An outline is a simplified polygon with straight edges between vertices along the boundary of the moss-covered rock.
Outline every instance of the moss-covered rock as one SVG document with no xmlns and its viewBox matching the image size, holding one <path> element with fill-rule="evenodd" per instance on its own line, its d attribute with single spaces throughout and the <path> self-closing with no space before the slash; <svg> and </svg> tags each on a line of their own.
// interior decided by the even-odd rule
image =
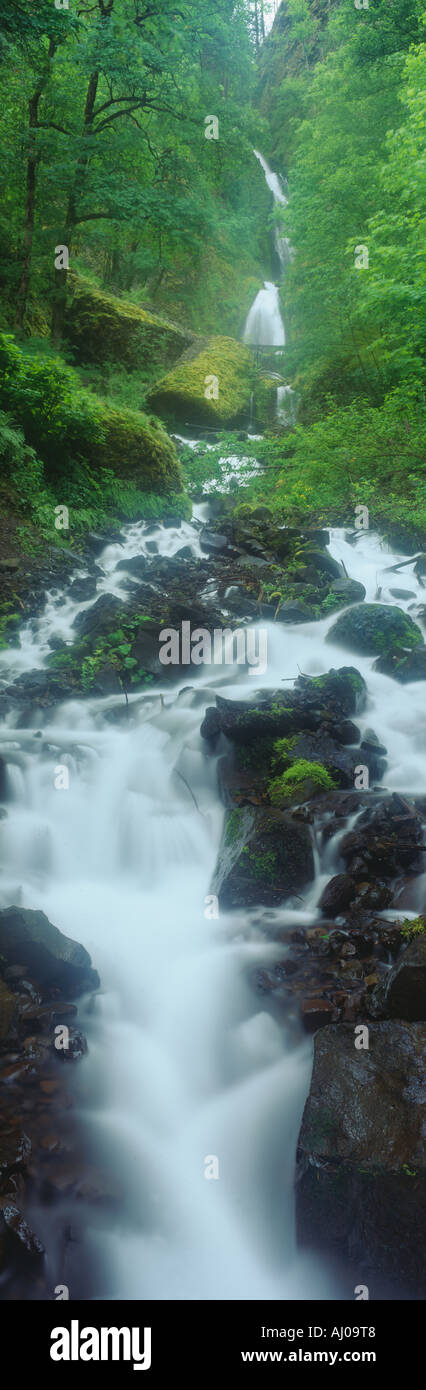
<svg viewBox="0 0 426 1390">
<path fill-rule="evenodd" d="M 201 351 L 190 349 L 168 375 L 155 384 L 148 396 L 149 405 L 159 414 L 175 420 L 203 425 L 230 425 L 247 422 L 250 409 L 250 399 L 253 383 L 253 358 L 248 349 L 231 338 L 214 337 L 203 344 Z"/>
<path fill-rule="evenodd" d="M 158 494 L 182 491 L 182 480 L 180 466 L 174 446 L 159 421 L 137 411 L 115 407 L 81 388 L 76 374 L 58 358 L 33 358 L 23 353 L 10 337 L 0 334 L 0 404 L 23 429 L 26 442 L 36 449 L 46 468 L 48 478 L 57 481 L 61 473 L 81 462 L 92 467 L 107 468 L 121 477 L 134 479 L 141 491 Z"/>
<path fill-rule="evenodd" d="M 331 643 L 341 645 L 366 655 L 390 656 L 395 653 L 423 645 L 423 636 L 417 624 L 398 607 L 364 603 L 356 606 L 341 614 L 328 632 L 326 640 Z"/>
<path fill-rule="evenodd" d="M 269 785 L 269 794 L 272 805 L 283 806 L 291 802 L 295 804 L 304 801 L 321 792 L 335 789 L 336 783 L 332 776 L 322 764 L 304 759 L 298 759 L 278 777 L 274 778 Z"/>
<path fill-rule="evenodd" d="M 114 407 L 97 399 L 95 410 L 101 433 L 100 441 L 93 446 L 91 462 L 108 468 L 121 477 L 132 478 L 142 490 L 159 494 L 180 491 L 182 487 L 181 471 L 174 445 L 159 422 L 138 412 Z"/>
<path fill-rule="evenodd" d="M 133 368 L 149 365 L 155 367 L 168 366 L 175 362 L 194 339 L 194 334 L 146 309 L 92 286 L 89 281 L 74 275 L 69 279 L 72 297 L 67 311 L 66 330 L 68 339 L 77 350 L 82 362 L 111 360 Z"/>
<path fill-rule="evenodd" d="M 218 895 L 222 906 L 231 908 L 261 903 L 270 905 L 277 904 L 290 893 L 300 891 L 314 877 L 314 864 L 311 839 L 308 828 L 292 819 L 291 815 L 278 810 L 243 807 L 231 810 L 226 822 L 211 891 Z"/>
</svg>

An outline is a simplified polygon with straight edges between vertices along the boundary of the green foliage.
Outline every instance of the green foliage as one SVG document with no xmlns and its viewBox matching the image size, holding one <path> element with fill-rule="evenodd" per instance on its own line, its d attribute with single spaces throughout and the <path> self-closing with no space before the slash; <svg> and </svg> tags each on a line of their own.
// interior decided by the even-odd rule
<svg viewBox="0 0 426 1390">
<path fill-rule="evenodd" d="M 366 400 L 358 399 L 346 406 L 340 406 L 330 398 L 326 404 L 322 418 L 307 426 L 300 424 L 282 436 L 267 436 L 261 441 L 232 442 L 232 453 L 247 458 L 247 494 L 252 504 L 266 503 L 276 519 L 292 524 L 306 523 L 308 517 L 324 522 L 354 522 L 356 504 L 366 505 L 370 512 L 370 524 L 385 529 L 408 525 L 420 544 L 426 535 L 426 485 L 424 437 L 425 423 L 424 402 L 419 391 L 402 388 L 389 394 L 381 407 L 373 406 Z M 199 463 L 198 456 L 183 464 L 189 481 L 195 478 Z M 263 466 L 252 478 L 248 476 L 256 461 Z M 207 456 L 201 462 L 202 477 L 209 466 Z"/>
<path fill-rule="evenodd" d="M 2 334 L 0 338 L 0 403 L 22 428 L 27 440 L 43 458 L 47 471 L 57 482 L 62 478 L 66 479 L 77 465 L 98 467 L 136 477 L 140 491 L 178 491 L 181 482 L 179 466 L 173 445 L 158 422 L 135 412 L 108 405 L 81 389 L 76 374 L 59 359 L 33 357 L 22 352 L 10 336 Z"/>
<path fill-rule="evenodd" d="M 120 629 L 99 639 L 93 652 L 84 657 L 81 666 L 81 681 L 83 690 L 89 690 L 95 684 L 98 673 L 106 665 L 112 667 L 115 671 L 125 693 L 132 684 L 150 684 L 154 677 L 140 666 L 136 658 L 132 656 L 132 643 L 141 624 L 149 620 L 149 615 L 138 614 L 131 618 L 122 617 Z"/>
<path fill-rule="evenodd" d="M 143 7 L 141 0 L 109 0 L 108 5 L 84 2 L 64 16 L 50 0 L 13 0 L 20 13 L 7 21 L 3 86 L 4 134 L 0 146 L 9 199 L 0 231 L 0 274 L 2 257 L 2 229 L 8 254 L 7 289 L 11 315 L 21 272 L 27 160 L 32 151 L 37 161 L 28 326 L 35 299 L 51 303 L 53 284 L 52 245 L 64 243 L 101 282 L 158 307 L 205 332 L 217 329 L 238 334 L 259 280 L 263 256 L 268 254 L 265 226 L 269 197 L 251 150 L 260 121 L 250 105 L 255 79 L 254 53 L 246 22 L 251 0 L 220 0 L 212 7 L 209 0 L 164 0 Z M 220 124 L 220 141 L 205 139 L 205 115 L 216 111 Z M 41 89 L 35 121 L 28 127 L 28 100 Z M 242 294 L 234 274 L 240 261 Z"/>
<path fill-rule="evenodd" d="M 405 919 L 401 928 L 401 934 L 408 942 L 424 934 L 426 930 L 426 919 L 420 916 L 414 919 Z"/>
<path fill-rule="evenodd" d="M 291 800 L 295 793 L 303 793 L 307 788 L 308 784 L 313 784 L 316 792 L 332 790 L 338 785 L 332 776 L 322 764 L 304 759 L 298 759 L 277 778 L 272 779 L 268 787 L 268 793 L 272 804 L 279 806 Z"/>
<path fill-rule="evenodd" d="M 366 16 L 352 5 L 324 7 L 302 0 L 288 0 L 278 20 L 273 44 L 263 54 L 261 107 L 271 120 L 273 159 L 289 174 L 289 207 L 280 211 L 281 222 L 297 253 L 285 276 L 283 299 L 290 346 L 288 355 L 304 393 L 304 419 L 321 414 L 326 396 L 332 393 L 345 403 L 361 394 L 377 405 L 388 391 L 403 380 L 412 386 L 422 372 L 421 322 L 424 315 L 424 230 L 425 182 L 423 138 L 425 106 L 425 49 L 422 43 L 422 6 L 419 0 L 371 0 Z M 369 268 L 356 269 L 355 247 L 368 246 Z"/>
</svg>

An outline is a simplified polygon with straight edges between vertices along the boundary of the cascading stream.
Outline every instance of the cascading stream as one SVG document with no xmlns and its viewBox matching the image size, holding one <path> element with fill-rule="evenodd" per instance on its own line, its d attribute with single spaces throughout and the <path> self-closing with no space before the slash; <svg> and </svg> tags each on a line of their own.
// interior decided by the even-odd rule
<svg viewBox="0 0 426 1390">
<path fill-rule="evenodd" d="M 285 347 L 286 339 L 285 328 L 281 313 L 278 285 L 265 280 L 263 288 L 258 293 L 249 311 L 244 328 L 243 339 L 247 344 L 259 347 Z M 277 387 L 276 410 L 276 417 L 279 424 L 289 426 L 294 422 L 295 414 L 294 392 L 289 385 L 281 385 Z M 271 170 L 267 162 L 258 150 L 253 151 L 262 168 L 268 188 L 272 194 L 275 206 L 287 206 L 288 200 L 283 192 L 278 175 Z M 288 238 L 281 235 L 277 225 L 274 231 L 274 245 L 283 275 L 292 257 L 292 249 Z"/>
<path fill-rule="evenodd" d="M 236 667 L 234 685 L 224 684 L 220 671 L 205 666 L 193 687 L 190 667 L 181 689 L 131 696 L 129 719 L 112 723 L 110 716 L 117 699 L 82 699 L 62 706 L 47 717 L 40 740 L 36 730 L 3 723 L 0 751 L 8 760 L 12 798 L 2 830 L 2 902 L 43 909 L 59 928 L 86 945 L 101 976 L 102 991 L 87 1022 L 89 1049 L 80 1104 L 87 1135 L 100 1163 L 118 1176 L 123 1196 L 120 1215 L 98 1218 L 89 1237 L 99 1257 L 99 1297 L 173 1299 L 342 1298 L 341 1286 L 326 1265 L 295 1250 L 293 1192 L 295 1145 L 311 1069 L 311 1043 L 275 1023 L 254 994 L 248 979 L 252 967 L 282 957 L 284 948 L 264 939 L 257 914 L 239 913 L 205 917 L 205 902 L 219 842 L 223 813 L 217 791 L 215 758 L 207 755 L 199 731 L 204 709 L 216 692 L 254 697 L 254 681 Z M 423 791 L 426 766 L 426 714 L 421 683 L 404 687 L 371 670 L 372 658 L 355 657 L 355 664 L 368 681 L 370 702 L 360 727 L 373 723 L 389 750 L 386 787 L 409 793 Z M 333 617 L 294 628 L 268 623 L 268 668 L 258 687 L 274 687 L 303 671 L 314 676 L 352 657 L 323 641 Z M 7 684 L 15 673 L 42 665 L 52 636 L 69 631 L 81 603 L 50 596 L 42 616 L 23 630 L 21 650 L 2 653 L 0 669 Z M 361 533 L 353 546 L 335 529 L 329 549 L 366 588 L 371 602 L 381 582 L 380 602 L 392 601 L 383 571 L 394 559 L 376 536 Z M 108 546 L 98 561 L 105 572 L 97 591 L 119 593 L 125 571 L 115 569 L 120 557 L 145 553 L 148 529 L 143 523 L 124 529 L 124 545 Z M 278 909 L 273 916 L 282 926 L 315 921 L 319 891 L 338 865 L 338 836 L 318 865 L 318 877 L 304 901 Z M 162 553 L 172 554 L 185 540 L 198 553 L 198 522 L 149 532 Z M 69 791 L 54 790 L 53 768 L 59 761 L 69 763 Z M 204 1177 L 208 1155 L 219 1160 L 219 1180 Z M 405 570 L 411 590 L 424 597 L 412 572 Z"/>
</svg>

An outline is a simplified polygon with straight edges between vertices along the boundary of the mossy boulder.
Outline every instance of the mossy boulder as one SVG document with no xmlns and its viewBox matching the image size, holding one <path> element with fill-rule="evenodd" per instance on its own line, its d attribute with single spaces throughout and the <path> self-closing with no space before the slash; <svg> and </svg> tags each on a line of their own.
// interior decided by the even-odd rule
<svg viewBox="0 0 426 1390">
<path fill-rule="evenodd" d="M 171 371 L 151 388 L 148 398 L 149 404 L 156 413 L 169 419 L 202 425 L 230 426 L 240 423 L 247 423 L 250 410 L 250 399 L 253 383 L 253 358 L 248 349 L 231 338 L 213 337 L 203 343 L 202 351 L 189 350 Z"/>
<path fill-rule="evenodd" d="M 132 478 L 142 491 L 158 494 L 182 491 L 182 477 L 175 448 L 159 421 L 134 410 L 115 407 L 81 388 L 77 375 L 58 358 L 33 358 L 24 354 L 9 336 L 0 335 L 0 404 L 22 428 L 27 442 L 36 450 L 45 465 L 47 477 L 57 483 L 61 473 L 81 462 L 91 467 L 106 468 L 125 478 Z"/>
<path fill-rule="evenodd" d="M 132 478 L 142 490 L 158 494 L 182 491 L 182 477 L 179 463 L 174 445 L 159 422 L 138 412 L 123 408 L 116 408 L 98 399 L 95 406 L 95 413 L 100 429 L 100 440 L 92 446 L 91 462 L 110 469 L 120 477 Z"/>
<path fill-rule="evenodd" d="M 66 331 L 68 339 L 76 349 L 81 361 L 110 361 L 121 363 L 130 368 L 168 366 L 175 362 L 194 339 L 194 334 L 144 308 L 96 288 L 83 278 L 72 276 L 69 280 L 72 297 L 67 310 Z"/>
<path fill-rule="evenodd" d="M 364 603 L 355 606 L 340 615 L 327 634 L 326 641 L 349 648 L 358 653 L 368 655 L 387 656 L 423 645 L 423 638 L 420 628 L 397 606 Z"/>
<path fill-rule="evenodd" d="M 271 905 L 277 904 L 290 894 L 298 892 L 314 878 L 314 863 L 311 839 L 307 826 L 293 820 L 290 814 L 277 810 L 246 807 L 232 809 L 226 821 L 211 891 L 218 895 L 221 906 L 226 908 L 247 907 L 260 903 Z"/>
</svg>

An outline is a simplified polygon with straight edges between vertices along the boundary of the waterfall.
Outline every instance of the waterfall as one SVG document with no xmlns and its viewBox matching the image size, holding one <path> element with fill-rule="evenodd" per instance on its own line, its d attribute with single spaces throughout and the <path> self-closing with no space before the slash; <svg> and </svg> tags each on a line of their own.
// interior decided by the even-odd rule
<svg viewBox="0 0 426 1390">
<path fill-rule="evenodd" d="M 130 696 L 128 717 L 111 719 L 117 698 L 82 698 L 41 714 L 43 739 L 34 739 L 34 728 L 2 722 L 0 751 L 10 767 L 19 763 L 1 833 L 2 905 L 15 901 L 18 890 L 22 906 L 42 909 L 61 930 L 84 943 L 100 973 L 103 988 L 85 1025 L 89 1040 L 80 1105 L 81 1117 L 101 1171 L 106 1160 L 126 1195 L 119 1221 L 107 1210 L 96 1211 L 86 1239 L 99 1258 L 98 1297 L 141 1299 L 340 1299 L 346 1294 L 326 1263 L 295 1250 L 293 1208 L 295 1145 L 311 1069 L 311 1041 L 294 1039 L 267 1012 L 249 979 L 255 967 L 282 958 L 286 948 L 263 933 L 261 911 L 226 913 L 211 921 L 204 910 L 224 816 L 217 789 L 216 759 L 207 753 L 199 731 L 205 707 L 219 694 L 245 699 L 254 685 L 238 666 L 231 686 L 218 669 L 203 668 L 195 686 L 183 678 L 180 687 L 153 688 Z M 370 704 L 360 728 L 375 722 L 389 751 L 387 787 L 408 793 L 424 790 L 424 694 L 421 682 L 404 687 L 372 670 L 372 658 L 356 657 L 356 665 L 368 681 Z M 268 622 L 268 668 L 260 686 L 274 689 L 300 669 L 312 675 L 342 664 L 342 651 L 324 643 L 333 616 L 295 628 Z M 124 527 L 123 544 L 109 545 L 99 557 L 98 592 L 120 593 L 126 574 L 118 560 L 145 553 L 154 539 L 161 554 L 173 555 L 184 539 L 199 554 L 199 523 L 195 512 L 193 521 L 176 528 L 140 524 Z M 87 606 L 59 593 L 50 596 L 40 617 L 23 630 L 21 648 L 0 653 L 0 671 L 7 684 L 19 670 L 43 666 L 51 638 L 70 629 L 76 613 Z M 375 598 L 378 576 L 391 561 L 377 536 L 360 533 L 355 549 L 335 530 L 329 549 L 366 588 L 368 600 Z M 317 882 L 299 904 L 276 909 L 274 920 L 281 932 L 318 921 L 318 890 L 336 870 L 337 847 L 329 842 L 319 865 Z M 66 757 L 71 769 L 68 791 L 54 789 L 53 768 Z M 205 1180 L 207 1155 L 218 1156 L 219 1181 Z M 423 589 L 410 571 L 410 587 L 422 601 Z M 381 602 L 392 601 L 385 576 Z"/>
<path fill-rule="evenodd" d="M 261 347 L 285 347 L 286 340 L 285 329 L 281 313 L 279 299 L 279 286 L 265 280 L 264 287 L 258 293 L 248 313 L 243 334 L 243 341 L 251 345 Z M 289 385 L 277 387 L 276 408 L 276 418 L 279 424 L 289 425 L 295 422 L 295 401 L 290 398 L 295 395 Z M 278 175 L 271 170 L 266 160 L 258 150 L 253 150 L 262 168 L 267 185 L 273 195 L 274 205 L 287 206 L 288 200 L 282 189 Z M 277 226 L 274 233 L 274 244 L 283 274 L 292 257 L 292 250 L 289 239 L 281 235 Z"/>
<path fill-rule="evenodd" d="M 246 322 L 243 338 L 246 343 L 259 346 L 285 346 L 285 332 L 279 305 L 279 291 L 275 284 L 265 281 L 263 289 L 259 291 L 250 309 Z"/>
<path fill-rule="evenodd" d="M 276 417 L 278 422 L 286 426 L 292 426 L 295 422 L 296 416 L 295 393 L 293 389 L 288 384 L 277 388 L 277 394 Z"/>
</svg>

